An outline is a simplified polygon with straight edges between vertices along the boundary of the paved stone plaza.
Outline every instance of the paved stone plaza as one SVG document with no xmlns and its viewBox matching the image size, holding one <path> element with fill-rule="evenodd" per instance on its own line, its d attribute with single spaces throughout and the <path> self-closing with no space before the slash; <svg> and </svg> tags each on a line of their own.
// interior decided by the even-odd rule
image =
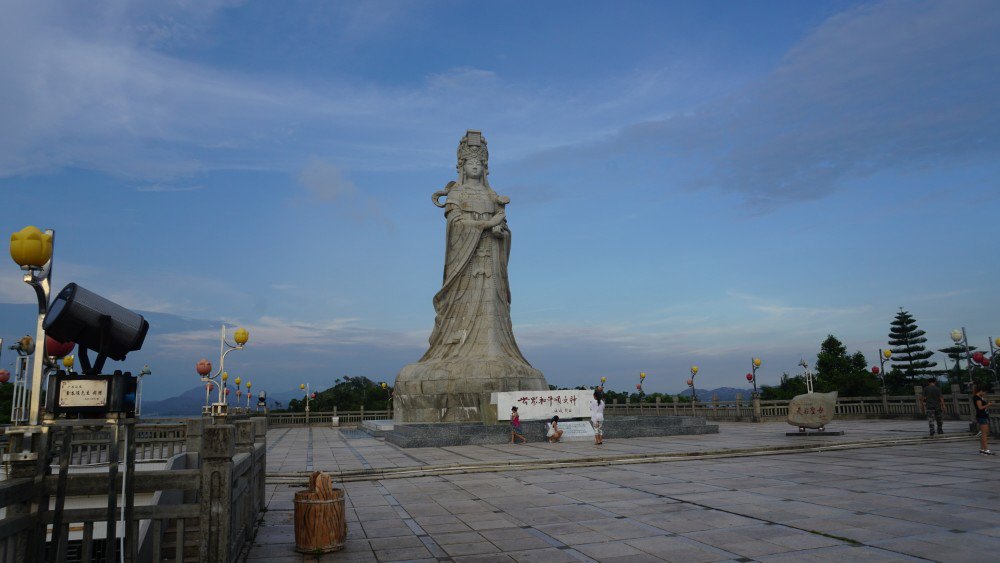
<svg viewBox="0 0 1000 563">
<path fill-rule="evenodd" d="M 721 423 L 720 434 L 620 440 L 598 447 L 588 443 L 506 445 L 400 449 L 353 429 L 315 428 L 275 428 L 268 432 L 269 505 L 247 561 L 394 561 L 398 560 L 501 561 L 738 561 L 879 560 L 995 561 L 1000 557 L 1000 476 L 997 457 L 979 456 L 977 443 L 961 431 L 967 423 L 945 422 L 945 438 L 925 439 L 926 425 L 922 420 L 880 421 L 835 421 L 829 429 L 846 431 L 844 436 L 786 437 L 787 424 Z M 295 553 L 292 494 L 305 483 L 296 476 L 311 469 L 347 473 L 357 480 L 372 470 L 448 466 L 466 465 L 438 475 L 347 482 L 348 543 L 343 551 L 316 558 Z M 518 462 L 526 465 L 507 471 L 468 472 L 495 462 Z M 678 453 L 667 461 L 640 463 L 642 456 Z M 541 468 L 561 459 L 560 468 Z M 771 454 L 776 448 L 800 448 Z"/>
</svg>

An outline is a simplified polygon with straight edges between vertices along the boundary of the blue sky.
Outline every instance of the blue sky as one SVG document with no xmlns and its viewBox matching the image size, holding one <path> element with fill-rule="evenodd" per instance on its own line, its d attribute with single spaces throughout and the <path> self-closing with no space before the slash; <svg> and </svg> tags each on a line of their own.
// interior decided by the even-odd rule
<svg viewBox="0 0 1000 563">
<path fill-rule="evenodd" d="M 431 299 L 442 279 L 444 222 L 429 196 L 454 177 L 455 146 L 466 129 L 481 129 L 491 145 L 490 183 L 510 198 L 512 315 L 521 351 L 556 385 L 591 383 L 603 375 L 622 390 L 647 371 L 647 391 L 680 391 L 691 363 L 700 365 L 699 386 L 744 386 L 751 356 L 762 356 L 761 383 L 775 383 L 831 333 L 873 361 L 899 306 L 912 312 L 936 349 L 946 346 L 950 329 L 964 324 L 975 344 L 1000 335 L 996 212 L 1000 186 L 1000 5 L 994 2 L 367 2 L 103 2 L 8 3 L 0 29 L 0 224 L 10 233 L 29 223 L 57 230 L 55 287 L 73 281 L 152 317 L 146 347 L 125 363 L 153 365 L 149 396 L 167 396 L 196 385 L 193 365 L 201 356 L 217 361 L 219 320 L 247 326 L 252 344 L 229 365 L 257 387 L 285 390 L 307 380 L 318 388 L 347 373 L 391 381 L 402 366 L 421 357 L 433 322 Z M 31 303 L 32 295 L 11 262 L 0 279 L 0 303 Z M 31 310 L 23 307 L 2 320 L 0 336 L 13 338 L 31 330 Z"/>
</svg>

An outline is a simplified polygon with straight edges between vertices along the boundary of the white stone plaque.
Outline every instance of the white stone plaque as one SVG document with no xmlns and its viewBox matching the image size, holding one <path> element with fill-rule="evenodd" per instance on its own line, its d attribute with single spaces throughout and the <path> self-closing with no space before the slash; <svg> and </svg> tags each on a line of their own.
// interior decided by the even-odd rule
<svg viewBox="0 0 1000 563">
<path fill-rule="evenodd" d="M 593 427 L 589 421 L 559 421 L 558 428 L 564 432 L 560 439 L 562 441 L 581 441 L 594 439 L 594 431 Z"/>
<path fill-rule="evenodd" d="M 108 380 L 68 379 L 62 381 L 59 390 L 59 407 L 103 407 L 107 404 L 108 392 Z"/>
<path fill-rule="evenodd" d="M 511 406 L 517 406 L 520 420 L 546 420 L 558 415 L 560 419 L 581 418 L 590 418 L 589 404 L 593 397 L 593 391 L 587 390 L 554 390 L 547 391 L 496 392 L 496 399 L 498 420 L 510 420 Z"/>
</svg>

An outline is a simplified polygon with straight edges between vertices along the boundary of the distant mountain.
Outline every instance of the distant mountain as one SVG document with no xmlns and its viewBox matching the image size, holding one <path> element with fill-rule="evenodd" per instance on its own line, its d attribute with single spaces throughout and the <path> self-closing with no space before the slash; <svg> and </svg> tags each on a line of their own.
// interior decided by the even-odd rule
<svg viewBox="0 0 1000 563">
<path fill-rule="evenodd" d="M 199 385 L 176 396 L 161 400 L 142 401 L 142 416 L 146 417 L 191 416 L 199 416 L 205 401 L 205 388 Z M 275 393 L 267 393 L 267 404 L 269 408 L 275 408 L 275 401 L 279 402 L 282 407 L 286 407 L 290 399 L 300 399 L 304 396 L 304 392 L 300 390 L 291 390 Z M 251 406 L 256 406 L 256 392 L 251 400 Z M 235 404 L 235 398 L 231 393 L 230 398 L 231 404 Z M 213 395 L 213 402 L 218 395 Z"/>
<path fill-rule="evenodd" d="M 711 390 L 701 389 L 696 389 L 699 401 L 707 401 L 712 399 L 713 395 L 717 395 L 718 400 L 723 401 L 730 401 L 735 400 L 737 393 L 741 393 L 744 400 L 749 400 L 752 393 L 752 389 L 745 389 L 726 387 L 722 387 Z M 682 396 L 691 397 L 691 390 L 689 388 L 677 394 Z"/>
</svg>

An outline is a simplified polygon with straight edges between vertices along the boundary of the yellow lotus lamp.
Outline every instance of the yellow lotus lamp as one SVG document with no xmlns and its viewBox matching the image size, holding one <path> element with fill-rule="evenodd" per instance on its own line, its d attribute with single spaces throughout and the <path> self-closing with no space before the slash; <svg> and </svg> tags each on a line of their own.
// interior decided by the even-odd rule
<svg viewBox="0 0 1000 563">
<path fill-rule="evenodd" d="M 1000 337 L 999 337 L 997 338 L 996 338 L 994 342 L 995 342 L 996 346 L 1000 347 Z"/>
<path fill-rule="evenodd" d="M 240 385 L 242 381 L 240 377 L 237 376 L 234 380 L 234 383 L 238 386 Z"/>
<path fill-rule="evenodd" d="M 691 373 L 694 375 L 696 375 L 697 374 L 699 369 L 697 365 L 692 365 L 690 369 Z"/>
<path fill-rule="evenodd" d="M 228 372 L 223 372 L 221 376 L 223 381 L 227 381 L 229 377 Z"/>
<path fill-rule="evenodd" d="M 387 383 L 383 382 L 381 383 L 381 387 L 383 390 L 387 389 L 388 386 Z"/>
<path fill-rule="evenodd" d="M 67 355 L 62 358 L 62 363 L 65 368 L 70 369 L 74 366 L 75 359 L 73 355 Z"/>
<path fill-rule="evenodd" d="M 248 381 L 246 385 L 247 388 L 249 392 L 249 390 L 252 386 L 252 382 Z"/>
<path fill-rule="evenodd" d="M 891 350 L 887 349 L 886 349 L 882 351 L 883 355 L 886 359 L 887 359 L 891 358 L 892 354 Z"/>
<path fill-rule="evenodd" d="M 246 344 L 249 338 L 249 332 L 243 328 L 239 328 L 234 331 L 233 339 L 239 347 L 241 347 Z"/>
<path fill-rule="evenodd" d="M 305 384 L 300 384 L 300 390 L 305 390 L 306 387 Z"/>
<path fill-rule="evenodd" d="M 646 377 L 646 373 L 644 372 L 640 372 L 640 379 L 645 379 Z"/>
<path fill-rule="evenodd" d="M 23 229 L 11 235 L 10 248 L 10 254 L 13 260 L 24 270 L 41 269 L 50 261 L 53 251 L 53 244 L 52 235 L 45 233 L 33 226 L 28 226 Z"/>
<path fill-rule="evenodd" d="M 754 358 L 753 361 L 753 366 L 758 368 L 760 367 L 762 362 L 761 362 L 760 358 Z"/>
</svg>

